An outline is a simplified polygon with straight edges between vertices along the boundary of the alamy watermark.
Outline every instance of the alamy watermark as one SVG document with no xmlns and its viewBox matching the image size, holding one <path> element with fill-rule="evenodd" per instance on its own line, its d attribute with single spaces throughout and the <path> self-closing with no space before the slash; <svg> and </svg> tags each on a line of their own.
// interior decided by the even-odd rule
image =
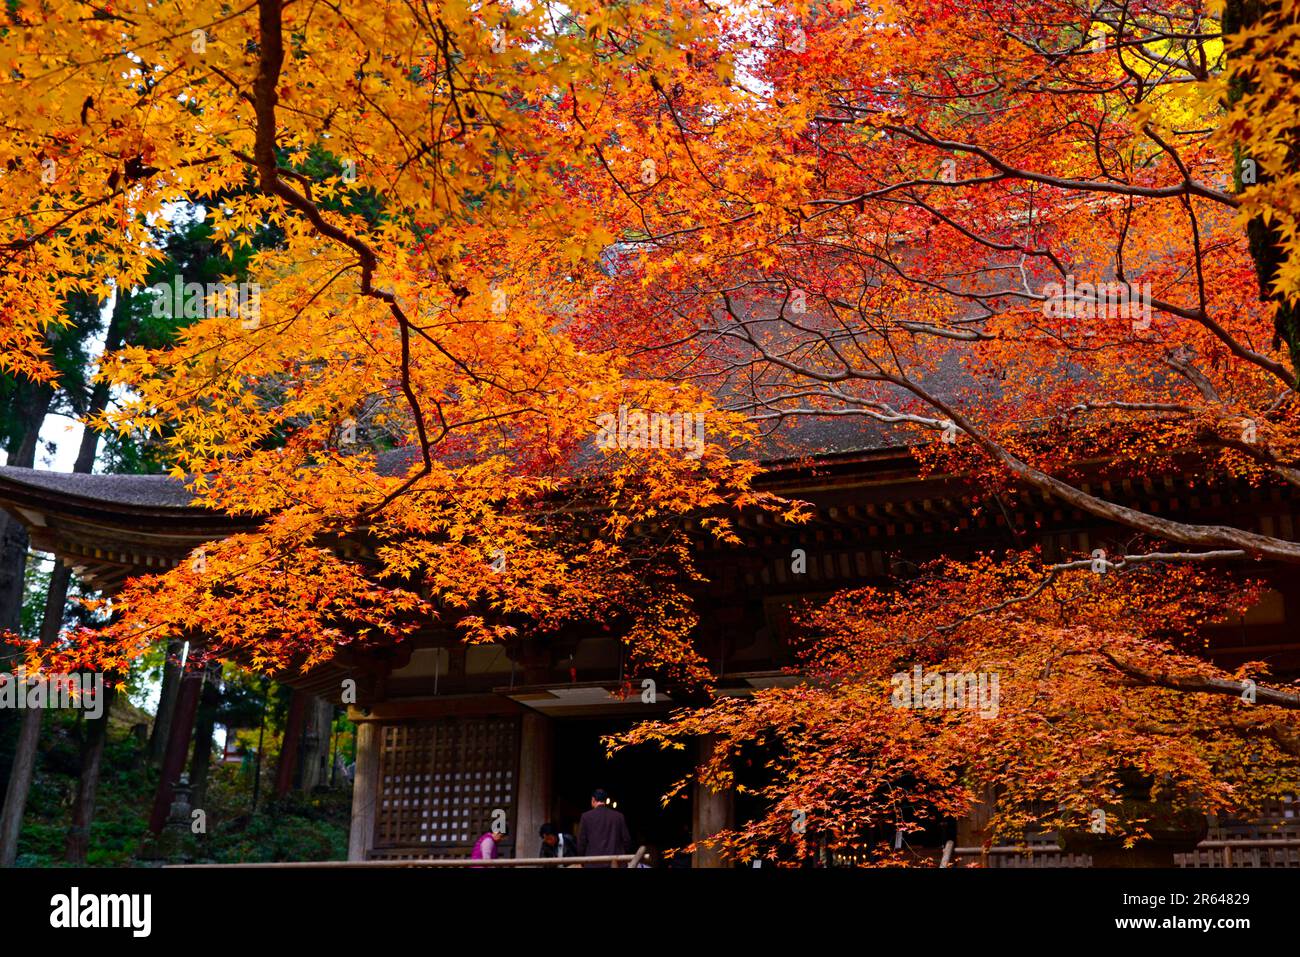
<svg viewBox="0 0 1300 957">
<path fill-rule="evenodd" d="M 261 288 L 259 283 L 183 283 L 180 276 L 175 276 L 171 283 L 160 282 L 150 287 L 156 295 L 153 305 L 154 318 L 224 318 L 239 319 L 244 329 L 256 329 L 261 323 Z"/>
<path fill-rule="evenodd" d="M 82 893 L 78 886 L 72 886 L 68 892 L 51 896 L 49 924 L 54 929 L 109 928 L 129 929 L 135 938 L 149 937 L 151 933 L 152 895 L 147 893 Z"/>
<path fill-rule="evenodd" d="M 1152 294 L 1150 283 L 1104 282 L 1077 282 L 1072 274 L 1067 274 L 1064 284 L 1053 282 L 1043 286 L 1043 313 L 1046 318 L 1109 319 L 1120 318 L 1130 320 L 1134 330 L 1145 330 L 1151 326 Z"/>
<path fill-rule="evenodd" d="M 96 719 L 102 716 L 104 704 L 104 679 L 102 673 L 55 674 L 47 675 L 19 673 L 0 673 L 0 710 L 45 709 L 73 709 L 85 711 L 88 718 Z"/>
<path fill-rule="evenodd" d="M 599 448 L 641 449 L 648 448 L 683 448 L 687 458 L 698 459 L 704 451 L 704 412 L 649 412 L 620 405 L 617 413 L 603 413 L 595 419 L 600 428 L 595 441 Z"/>
<path fill-rule="evenodd" d="M 990 719 L 997 716 L 999 709 L 999 674 L 995 672 L 948 672 L 926 671 L 917 663 L 911 673 L 899 672 L 893 675 L 891 681 L 893 688 L 891 702 L 896 708 L 929 709 L 968 709 L 977 711 L 981 718 Z"/>
</svg>

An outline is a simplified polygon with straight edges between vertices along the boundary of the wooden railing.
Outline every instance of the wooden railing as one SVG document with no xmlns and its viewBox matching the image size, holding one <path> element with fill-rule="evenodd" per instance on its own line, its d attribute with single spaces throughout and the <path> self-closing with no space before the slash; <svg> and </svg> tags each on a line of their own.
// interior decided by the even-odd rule
<svg viewBox="0 0 1300 957">
<path fill-rule="evenodd" d="M 234 868 L 305 868 L 362 869 L 449 867 L 475 868 L 486 867 L 575 867 L 591 864 L 623 865 L 630 869 L 640 866 L 647 849 L 642 845 L 632 854 L 544 858 L 505 858 L 478 860 L 467 858 L 352 861 L 290 862 L 168 865 L 169 867 L 199 869 Z"/>
<path fill-rule="evenodd" d="M 1226 839 L 1201 841 L 1193 852 L 1175 855 L 1179 867 L 1187 868 L 1220 867 L 1227 868 L 1283 868 L 1300 867 L 1300 839 L 1261 838 L 1257 839 Z"/>
<path fill-rule="evenodd" d="M 1250 867 L 1279 868 L 1300 867 L 1300 839 L 1244 838 L 1201 841 L 1192 852 L 1175 855 L 1176 866 L 1186 868 L 1223 867 Z M 1091 866 L 1091 858 L 1082 854 L 1068 854 L 1053 845 L 1023 847 L 1004 845 L 987 847 L 945 847 L 940 867 L 948 867 L 956 857 L 979 858 L 983 867 L 1009 867 L 1046 868 Z"/>
</svg>

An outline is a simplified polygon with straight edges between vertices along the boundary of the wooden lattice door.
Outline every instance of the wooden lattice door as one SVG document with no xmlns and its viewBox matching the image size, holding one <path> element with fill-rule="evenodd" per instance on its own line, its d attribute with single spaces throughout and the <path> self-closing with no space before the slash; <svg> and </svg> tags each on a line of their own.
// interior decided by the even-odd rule
<svg viewBox="0 0 1300 957">
<path fill-rule="evenodd" d="M 508 833 L 498 846 L 498 856 L 511 856 L 514 842 L 519 732 L 517 717 L 455 717 L 382 726 L 380 737 L 379 773 L 372 858 L 392 859 L 468 857 L 477 838 L 493 827 L 494 816 L 503 811 Z"/>
</svg>

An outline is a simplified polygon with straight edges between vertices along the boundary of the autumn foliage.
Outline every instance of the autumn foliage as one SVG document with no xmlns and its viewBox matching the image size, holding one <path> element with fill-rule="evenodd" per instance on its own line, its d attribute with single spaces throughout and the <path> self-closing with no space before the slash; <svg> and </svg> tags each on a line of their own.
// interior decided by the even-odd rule
<svg viewBox="0 0 1300 957">
<path fill-rule="evenodd" d="M 202 634 L 209 651 L 270 669 L 313 666 L 346 641 L 391 640 L 430 622 L 488 641 L 573 620 L 635 615 L 647 581 L 667 590 L 690 576 L 670 538 L 639 542 L 633 527 L 696 514 L 711 535 L 731 537 L 727 509 L 768 502 L 749 490 L 755 466 L 728 459 L 726 448 L 744 437 L 744 419 L 717 409 L 701 389 L 629 373 L 619 352 L 590 349 L 569 321 L 609 271 L 602 255 L 620 227 L 603 212 L 613 166 L 640 177 L 637 116 L 614 105 L 644 99 L 711 46 L 686 6 L 438 7 L 362 3 L 321 8 L 274 2 L 244 8 L 74 4 L 17 8 L 0 52 L 11 77 L 6 86 L 6 260 L 32 272 L 8 271 L 7 309 L 39 317 L 69 287 L 104 295 L 139 285 L 160 251 L 141 241 L 144 225 L 198 203 L 229 258 L 252 249 L 248 275 L 229 278 L 258 286 L 253 309 L 156 292 L 159 308 L 194 317 L 172 349 L 121 349 L 102 373 L 130 389 L 98 425 L 164 437 L 176 474 L 191 483 L 200 504 L 266 520 L 259 530 L 210 545 L 166 576 L 134 582 L 113 604 L 122 622 L 68 654 L 120 671 L 152 641 Z M 599 417 L 623 407 L 677 414 L 709 411 L 708 446 L 688 457 L 673 449 L 591 448 Z M 34 319 L 8 326 L 11 369 L 44 376 Z M 702 679 L 688 643 L 663 654 Z M 51 287 L 31 275 L 59 276 Z"/>
<path fill-rule="evenodd" d="M 714 744 L 701 777 L 709 786 L 756 793 L 771 806 L 768 814 L 716 837 L 715 846 L 732 859 L 814 860 L 822 849 L 878 863 L 937 863 L 914 853 L 913 844 L 935 846 L 943 824 L 988 804 L 984 841 L 1015 845 L 1036 832 L 1091 832 L 1097 811 L 1106 812 L 1106 835 L 1132 844 L 1183 813 L 1250 816 L 1263 801 L 1292 793 L 1300 759 L 1295 725 L 1240 688 L 1263 687 L 1270 679 L 1266 662 L 1247 662 L 1235 673 L 1208 673 L 1200 628 L 1246 608 L 1257 596 L 1251 587 L 1194 565 L 1095 572 L 1087 562 L 1044 579 L 1040 555 L 1028 553 L 963 563 L 937 562 L 900 588 L 848 590 L 824 606 L 809 605 L 801 616 L 810 638 L 801 651 L 800 686 L 765 690 L 634 729 L 619 744 L 670 747 L 686 738 L 703 735 Z M 1218 694 L 1194 693 L 1178 679 L 1205 680 L 1222 681 Z M 948 689 L 956 675 L 973 679 L 956 693 Z M 761 775 L 744 771 L 756 763 L 767 765 Z"/>
<path fill-rule="evenodd" d="M 1300 546 L 1244 517 L 1205 523 L 1163 516 L 1081 484 L 1082 462 L 1117 462 L 1132 476 L 1190 475 L 1292 491 L 1300 484 L 1295 88 L 1297 4 L 905 0 L 768 4 L 722 10 L 702 1 L 417 5 L 371 0 L 173 4 L 14 3 L 0 29 L 0 373 L 50 378 L 45 337 L 71 292 L 107 298 L 140 287 L 161 256 L 145 228 L 198 209 L 258 295 L 256 310 L 232 314 L 205 298 L 172 347 L 122 349 L 103 364 L 120 400 L 94 425 L 157 439 L 200 503 L 249 520 L 251 530 L 205 547 L 167 574 L 132 582 L 114 602 L 110 628 L 32 651 L 33 663 L 124 670 L 157 640 L 202 637 L 208 653 L 271 671 L 311 667 L 350 643 L 391 642 L 430 627 L 473 641 L 514 641 L 583 621 L 619 630 L 637 668 L 698 688 L 711 678 L 692 645 L 694 564 L 687 527 L 736 545 L 736 513 L 763 508 L 794 527 L 806 510 L 754 490 L 761 456 L 799 449 L 790 432 L 826 420 L 912 445 L 922 471 L 961 471 L 983 490 L 1044 495 L 1142 537 L 1147 554 L 1111 555 L 1102 569 L 1052 566 L 1034 552 L 935 566 L 906 587 L 843 594 L 809 617 L 808 683 L 640 728 L 631 740 L 667 743 L 705 733 L 724 741 L 704 776 L 719 783 L 743 748 L 770 748 L 769 815 L 724 838 L 727 852 L 784 859 L 809 853 L 788 817 L 802 810 L 823 840 L 875 854 L 878 829 L 909 831 L 998 793 L 994 835 L 1069 825 L 1139 787 L 1173 806 L 1229 811 L 1294 783 L 1296 697 L 1256 663 L 1228 675 L 1206 663 L 1196 628 L 1246 606 L 1257 592 L 1249 562 L 1300 563 Z M 934 671 L 1001 674 L 999 718 L 893 707 L 887 682 L 916 663 Z M 707 417 L 701 454 L 597 442 L 604 421 L 629 409 Z M 1226 692 L 1248 678 L 1268 692 L 1253 711 Z"/>
</svg>

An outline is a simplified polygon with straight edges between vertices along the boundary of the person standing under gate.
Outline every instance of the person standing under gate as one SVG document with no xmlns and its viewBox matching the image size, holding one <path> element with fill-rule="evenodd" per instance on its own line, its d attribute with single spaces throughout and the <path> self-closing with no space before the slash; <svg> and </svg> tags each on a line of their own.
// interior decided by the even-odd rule
<svg viewBox="0 0 1300 957">
<path fill-rule="evenodd" d="M 582 815 L 579 822 L 578 849 L 579 856 L 599 856 L 631 853 L 631 838 L 626 821 L 622 813 L 609 806 L 609 796 L 604 789 L 598 788 L 592 794 L 591 809 Z M 612 867 L 610 862 L 588 862 L 585 867 Z"/>
</svg>

